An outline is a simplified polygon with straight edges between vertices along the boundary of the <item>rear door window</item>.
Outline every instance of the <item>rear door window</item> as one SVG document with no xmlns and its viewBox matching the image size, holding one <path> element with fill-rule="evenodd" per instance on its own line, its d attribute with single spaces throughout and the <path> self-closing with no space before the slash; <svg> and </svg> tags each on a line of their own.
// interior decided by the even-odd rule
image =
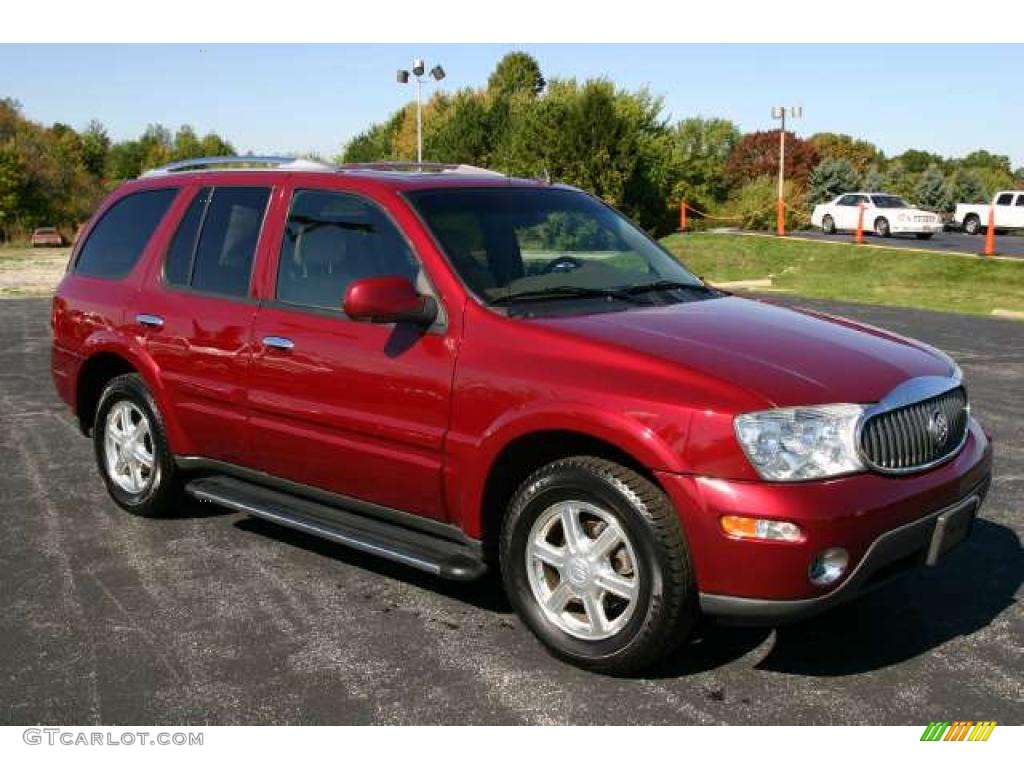
<svg viewBox="0 0 1024 768">
<path fill-rule="evenodd" d="M 1009 193 L 1002 194 L 997 198 L 996 205 L 1007 206 L 1011 205 L 1013 199 L 1013 195 Z"/>
<path fill-rule="evenodd" d="M 111 206 L 93 228 L 76 259 L 75 272 L 84 275 L 112 279 L 126 276 L 139 260 L 145 247 L 179 191 L 176 187 L 135 192 L 124 197 Z"/>
<path fill-rule="evenodd" d="M 221 187 L 200 189 L 182 220 L 169 248 L 164 267 L 164 280 L 171 284 L 220 295 L 244 297 L 248 294 L 253 261 L 270 193 L 268 187 Z"/>
</svg>

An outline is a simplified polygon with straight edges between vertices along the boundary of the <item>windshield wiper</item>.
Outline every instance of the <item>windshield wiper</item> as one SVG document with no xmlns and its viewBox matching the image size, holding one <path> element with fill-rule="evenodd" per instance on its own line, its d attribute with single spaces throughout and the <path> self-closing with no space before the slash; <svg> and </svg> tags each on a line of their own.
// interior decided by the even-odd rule
<svg viewBox="0 0 1024 768">
<path fill-rule="evenodd" d="M 620 290 L 630 294 L 639 294 L 664 290 L 681 290 L 694 291 L 704 293 L 712 293 L 714 289 L 702 284 L 677 281 L 667 279 L 663 279 L 652 282 L 634 285 Z"/>
<path fill-rule="evenodd" d="M 504 305 L 520 300 L 539 300 L 563 298 L 570 297 L 595 298 L 614 298 L 636 304 L 644 303 L 630 291 L 610 288 L 597 288 L 564 285 L 538 289 L 506 294 L 495 298 L 490 301 L 490 305 Z"/>
</svg>

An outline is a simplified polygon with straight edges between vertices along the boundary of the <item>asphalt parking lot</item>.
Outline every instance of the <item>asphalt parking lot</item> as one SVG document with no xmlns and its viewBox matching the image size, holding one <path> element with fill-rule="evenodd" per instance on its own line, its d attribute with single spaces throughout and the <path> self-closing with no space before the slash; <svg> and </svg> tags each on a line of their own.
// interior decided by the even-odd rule
<svg viewBox="0 0 1024 768">
<path fill-rule="evenodd" d="M 925 724 L 934 719 L 996 720 L 1001 724 L 1024 724 L 1024 622 L 1020 602 L 1024 563 L 1024 323 L 887 308 L 813 304 L 937 344 L 958 358 L 970 381 L 974 411 L 996 437 L 997 465 L 992 490 L 971 539 L 949 555 L 942 568 L 915 573 L 829 614 L 779 630 L 708 627 L 675 658 L 641 678 L 613 679 L 585 673 L 551 659 L 514 616 L 494 580 L 468 585 L 449 584 L 249 517 L 195 504 L 174 520 L 133 519 L 110 502 L 94 469 L 92 450 L 54 394 L 49 377 L 48 299 L 0 300 L 0 505 L 5 519 L 0 545 L 0 724 L 356 724 L 379 723 Z"/>
<path fill-rule="evenodd" d="M 945 252 L 976 254 L 983 252 L 985 241 L 984 235 L 972 236 L 958 232 L 949 231 L 935 234 L 930 240 L 919 240 L 911 235 L 898 235 L 887 238 L 881 238 L 865 232 L 865 243 L 887 247 L 902 248 L 914 248 Z M 1024 258 L 1024 236 L 1016 235 L 996 235 L 996 253 L 1001 256 L 1016 258 Z M 817 229 L 812 231 L 795 231 L 790 234 L 799 238 L 849 243 L 854 239 L 852 233 L 842 233 L 827 235 Z"/>
</svg>

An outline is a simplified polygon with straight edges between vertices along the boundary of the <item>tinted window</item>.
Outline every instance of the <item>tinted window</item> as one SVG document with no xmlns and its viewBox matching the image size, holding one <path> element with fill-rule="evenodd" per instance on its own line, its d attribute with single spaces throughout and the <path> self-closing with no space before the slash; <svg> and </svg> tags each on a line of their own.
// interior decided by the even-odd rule
<svg viewBox="0 0 1024 768">
<path fill-rule="evenodd" d="M 252 263 L 270 190 L 265 188 L 221 187 L 214 190 L 207 209 L 194 259 L 191 285 L 196 290 L 234 296 L 244 296 L 248 293 Z"/>
<path fill-rule="evenodd" d="M 837 200 L 837 205 L 844 206 L 852 206 L 857 204 L 857 197 L 854 195 L 846 195 Z"/>
<path fill-rule="evenodd" d="M 996 202 L 997 205 L 1010 205 L 1013 198 L 1013 194 L 1000 194 Z"/>
<path fill-rule="evenodd" d="M 93 229 L 77 257 L 75 272 L 100 277 L 114 278 L 126 275 L 134 266 L 140 257 L 147 243 L 178 192 L 175 187 L 133 193 L 117 201 L 103 216 Z"/>
<path fill-rule="evenodd" d="M 203 188 L 198 191 L 180 224 L 172 240 L 166 256 L 164 271 L 164 281 L 174 285 L 186 286 L 190 284 L 194 252 L 198 235 L 207 203 L 210 197 L 211 188 Z"/>
<path fill-rule="evenodd" d="M 314 307 L 340 309 L 348 284 L 357 279 L 379 276 L 403 276 L 415 282 L 419 271 L 418 264 L 402 236 L 379 207 L 352 194 L 314 191 L 297 191 L 293 199 L 280 255 L 277 284 L 277 298 L 288 303 Z"/>
<path fill-rule="evenodd" d="M 1022 194 L 1017 197 L 1016 205 L 1019 207 L 1024 207 L 1024 194 Z"/>
</svg>

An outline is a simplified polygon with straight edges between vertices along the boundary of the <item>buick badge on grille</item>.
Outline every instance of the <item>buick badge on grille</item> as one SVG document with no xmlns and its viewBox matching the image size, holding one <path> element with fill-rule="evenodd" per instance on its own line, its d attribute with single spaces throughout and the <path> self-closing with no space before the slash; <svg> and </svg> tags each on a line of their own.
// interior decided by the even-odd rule
<svg viewBox="0 0 1024 768">
<path fill-rule="evenodd" d="M 949 437 L 950 427 L 948 419 L 944 413 L 940 410 L 936 409 L 931 415 L 928 424 L 928 431 L 933 441 L 938 448 L 945 445 Z"/>
</svg>

